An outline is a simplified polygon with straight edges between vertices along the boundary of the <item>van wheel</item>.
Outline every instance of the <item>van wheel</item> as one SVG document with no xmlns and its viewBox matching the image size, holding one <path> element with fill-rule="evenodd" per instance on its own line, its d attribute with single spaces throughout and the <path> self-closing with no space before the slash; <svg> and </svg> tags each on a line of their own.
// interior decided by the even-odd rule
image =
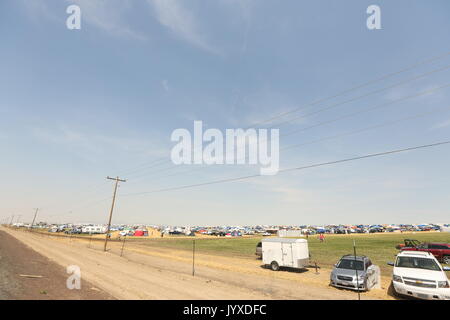
<svg viewBox="0 0 450 320">
<path fill-rule="evenodd" d="M 270 264 L 272 270 L 274 271 L 278 271 L 279 270 L 279 266 L 277 262 L 275 261 L 271 262 L 271 266 Z"/>
<path fill-rule="evenodd" d="M 446 265 L 450 265 L 450 256 L 444 256 L 443 259 L 443 263 L 448 264 Z"/>
</svg>

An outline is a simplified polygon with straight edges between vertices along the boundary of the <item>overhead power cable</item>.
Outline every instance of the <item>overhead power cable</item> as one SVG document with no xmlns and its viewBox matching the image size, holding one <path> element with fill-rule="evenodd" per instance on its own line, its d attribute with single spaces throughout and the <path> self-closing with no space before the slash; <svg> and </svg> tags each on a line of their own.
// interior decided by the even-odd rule
<svg viewBox="0 0 450 320">
<path fill-rule="evenodd" d="M 373 79 L 361 84 L 342 91 L 336 94 L 323 98 L 314 101 L 305 105 L 283 112 L 276 115 L 271 118 L 259 122 L 253 123 L 251 127 L 253 127 L 265 123 L 270 122 L 274 120 L 289 114 L 294 113 L 303 109 L 306 107 L 313 106 L 321 103 L 338 97 L 344 95 L 348 93 L 368 86 L 387 79 L 394 76 L 414 69 L 419 66 L 423 65 L 443 59 L 449 56 L 450 52 L 446 52 L 446 53 L 439 56 L 433 57 L 429 59 L 425 60 L 419 62 L 399 70 L 391 73 L 386 74 L 378 78 Z"/>
<path fill-rule="evenodd" d="M 258 126 L 262 124 L 271 122 L 274 120 L 299 111 L 309 107 L 317 105 L 344 95 L 351 92 L 371 85 L 395 76 L 414 69 L 421 66 L 444 59 L 450 56 L 450 51 L 443 54 L 424 60 L 418 62 L 394 72 L 388 73 L 379 77 L 344 90 L 337 93 L 314 101 L 306 104 L 278 114 L 262 121 L 254 122 L 249 126 L 244 129 L 246 129 Z M 162 157 L 148 163 L 148 165 L 144 164 L 134 168 L 132 172 L 133 174 L 142 170 L 145 169 L 157 167 L 167 162 L 167 157 Z M 437 69 L 425 74 L 420 75 L 412 80 L 412 81 L 430 74 L 448 69 L 450 66 L 447 66 L 442 69 Z M 130 172 L 121 174 L 130 177 Z M 370 93 L 367 95 L 374 94 L 376 93 Z"/>
<path fill-rule="evenodd" d="M 364 109 L 351 113 L 326 121 L 314 124 L 307 127 L 296 129 L 293 130 L 284 134 L 280 134 L 280 137 L 288 136 L 299 132 L 325 125 L 341 120 L 346 119 L 368 112 L 372 111 L 414 98 L 434 93 L 438 91 L 449 87 L 450 84 L 446 84 L 441 86 L 410 95 L 391 101 L 374 106 L 367 109 Z M 281 150 L 290 149 L 309 144 L 311 144 L 323 141 L 350 135 L 369 130 L 389 125 L 406 120 L 412 119 L 440 111 L 442 109 L 436 109 L 429 112 L 421 113 L 413 116 L 395 120 L 385 123 L 367 127 L 349 132 L 319 139 L 301 144 L 285 146 L 280 149 Z M 159 175 L 160 173 L 176 169 L 178 166 L 173 165 L 156 172 L 152 172 L 135 177 L 132 181 L 140 180 L 144 177 Z M 245 156 L 237 159 L 237 161 L 241 160 L 245 160 L 250 156 L 246 153 Z M 184 174 L 190 171 L 184 171 L 186 172 L 177 173 L 170 175 Z M 262 142 L 267 141 L 267 139 L 263 139 Z M 198 169 L 193 169 L 191 171 L 195 171 Z M 168 174 L 161 177 L 169 176 Z"/>
<path fill-rule="evenodd" d="M 342 163 L 359 160 L 370 158 L 378 157 L 415 150 L 428 148 L 435 147 L 443 145 L 450 144 L 450 140 L 443 141 L 429 144 L 416 146 L 370 154 L 349 158 L 320 163 L 304 166 L 290 168 L 279 170 L 279 173 L 283 173 L 303 170 Z M 217 180 L 201 183 L 161 189 L 146 192 L 132 193 L 122 195 L 124 196 L 133 196 L 150 194 L 157 193 L 187 189 L 210 185 L 217 184 L 240 181 L 263 176 L 260 174 L 255 174 L 244 176 Z"/>
</svg>

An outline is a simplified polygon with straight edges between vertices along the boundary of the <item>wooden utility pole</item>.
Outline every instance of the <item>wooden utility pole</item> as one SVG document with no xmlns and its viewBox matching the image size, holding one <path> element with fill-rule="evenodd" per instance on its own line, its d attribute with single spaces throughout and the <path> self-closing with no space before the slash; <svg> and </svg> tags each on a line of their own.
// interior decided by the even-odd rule
<svg viewBox="0 0 450 320">
<path fill-rule="evenodd" d="M 33 220 L 31 224 L 30 229 L 32 229 L 37 215 L 39 208 L 36 208 L 36 209 Z"/>
<path fill-rule="evenodd" d="M 104 247 L 104 251 L 106 251 L 107 247 L 107 243 L 110 229 L 112 218 L 113 211 L 114 209 L 116 196 L 117 192 L 118 184 L 120 182 L 126 182 L 126 180 L 119 179 L 119 177 L 113 178 L 112 178 L 108 176 L 107 179 L 116 181 L 115 182 L 114 192 L 113 195 L 112 204 L 110 212 L 109 219 L 107 227 L 105 240 Z"/>
</svg>

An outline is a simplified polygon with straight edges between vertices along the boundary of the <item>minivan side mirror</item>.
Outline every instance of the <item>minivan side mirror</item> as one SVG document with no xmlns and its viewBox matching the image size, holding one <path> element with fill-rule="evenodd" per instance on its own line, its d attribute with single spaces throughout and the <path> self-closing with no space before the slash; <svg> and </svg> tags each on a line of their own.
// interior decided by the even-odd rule
<svg viewBox="0 0 450 320">
<path fill-rule="evenodd" d="M 448 267 L 444 266 L 443 269 L 443 271 L 450 271 L 450 267 Z"/>
<path fill-rule="evenodd" d="M 394 266 L 394 262 L 387 262 L 387 265 L 392 266 Z"/>
</svg>

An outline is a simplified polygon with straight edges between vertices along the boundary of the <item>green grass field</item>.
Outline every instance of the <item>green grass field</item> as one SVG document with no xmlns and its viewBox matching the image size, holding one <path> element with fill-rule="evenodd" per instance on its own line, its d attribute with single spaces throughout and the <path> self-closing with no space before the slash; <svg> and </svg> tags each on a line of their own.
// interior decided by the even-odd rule
<svg viewBox="0 0 450 320">
<path fill-rule="evenodd" d="M 339 235 L 327 235 L 324 242 L 320 243 L 316 236 L 310 236 L 308 240 L 311 257 L 311 261 L 317 261 L 319 266 L 331 268 L 336 263 L 341 256 L 353 253 L 353 240 L 356 240 L 357 254 L 370 257 L 373 263 L 379 265 L 383 274 L 388 275 L 392 267 L 387 266 L 387 261 L 393 261 L 398 250 L 394 248 L 397 244 L 402 243 L 405 238 L 417 239 L 423 242 L 450 242 L 450 233 L 426 232 L 422 233 L 408 234 L 389 233 L 375 234 Z M 225 256 L 238 256 L 242 257 L 255 258 L 255 247 L 261 238 L 233 238 L 201 239 L 195 238 L 196 251 L 204 253 L 215 254 Z M 193 239 L 157 239 L 142 241 L 138 242 L 147 246 L 151 246 L 187 250 L 192 250 Z"/>
</svg>

